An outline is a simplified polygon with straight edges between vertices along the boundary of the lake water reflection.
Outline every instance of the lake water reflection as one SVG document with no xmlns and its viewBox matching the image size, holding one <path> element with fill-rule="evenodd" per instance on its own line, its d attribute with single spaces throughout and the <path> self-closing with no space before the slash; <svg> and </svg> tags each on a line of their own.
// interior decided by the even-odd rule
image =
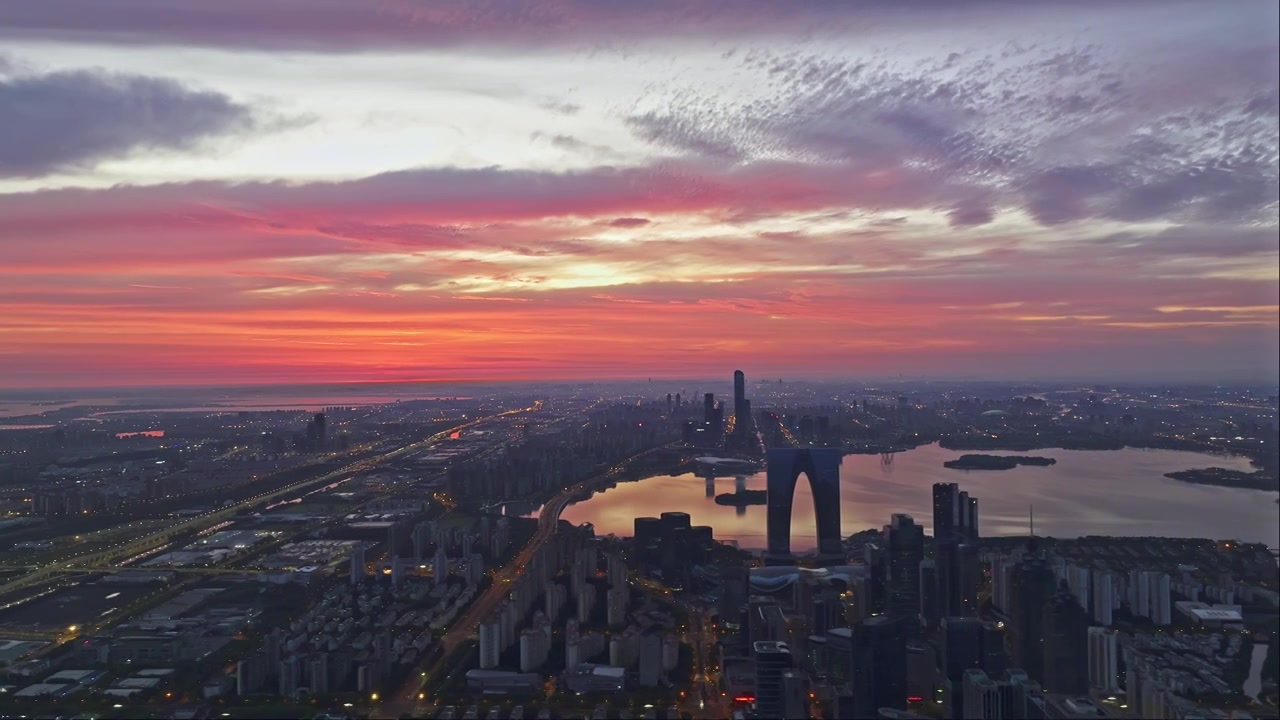
<svg viewBox="0 0 1280 720">
<path fill-rule="evenodd" d="M 1047 467 L 1020 467 L 1005 471 L 969 471 L 946 469 L 941 464 L 962 454 L 931 445 L 895 455 L 892 465 L 883 465 L 879 455 L 848 455 L 843 460 L 841 474 L 842 529 L 845 535 L 886 524 L 893 513 L 905 512 L 931 532 L 931 485 L 936 482 L 955 482 L 980 499 L 980 528 L 983 535 L 1026 535 L 1029 506 L 1034 502 L 1036 533 L 1060 537 L 1091 535 L 1202 537 L 1280 544 L 1276 493 L 1195 485 L 1162 477 L 1167 472 L 1212 466 L 1251 471 L 1248 459 L 1163 450 L 1074 451 L 1051 449 L 1019 454 L 1054 457 L 1058 464 Z M 592 522 L 598 534 L 632 535 L 634 518 L 672 511 L 689 512 L 694 525 L 712 525 L 719 540 L 736 540 L 745 548 L 759 548 L 765 545 L 765 507 L 752 505 L 744 510 L 718 505 L 708 496 L 706 478 L 690 474 L 675 477 L 661 476 L 620 485 L 567 508 L 561 517 L 573 523 Z M 793 515 L 793 549 L 804 550 L 814 547 L 815 524 L 812 498 L 803 477 L 797 486 Z M 737 484 L 733 476 L 716 478 L 714 493 L 733 493 Z M 746 477 L 745 489 L 766 489 L 764 472 Z"/>
</svg>

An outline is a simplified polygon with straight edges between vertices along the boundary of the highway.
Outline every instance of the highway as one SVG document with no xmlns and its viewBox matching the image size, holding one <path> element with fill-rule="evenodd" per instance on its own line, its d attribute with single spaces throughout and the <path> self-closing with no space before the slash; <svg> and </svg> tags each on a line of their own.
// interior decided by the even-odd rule
<svg viewBox="0 0 1280 720">
<path fill-rule="evenodd" d="M 663 445 L 632 456 L 620 462 L 605 472 L 566 488 L 545 504 L 539 514 L 538 529 L 517 555 L 494 575 L 492 585 L 472 603 L 465 614 L 455 622 L 440 640 L 443 652 L 435 662 L 427 662 L 410 672 L 405 685 L 382 706 L 373 708 L 371 718 L 394 718 L 404 714 L 422 715 L 419 696 L 425 679 L 434 676 L 455 650 L 471 637 L 480 623 L 485 620 L 508 595 L 526 565 L 530 562 L 541 547 L 556 531 L 561 513 L 580 493 L 614 481 L 625 472 L 631 462 L 669 448 L 671 445 Z"/>
<path fill-rule="evenodd" d="M 110 565 L 121 558 L 133 556 L 163 545 L 170 536 L 203 528 L 221 521 L 265 501 L 273 501 L 315 485 L 373 469 L 381 464 L 420 450 L 448 438 L 453 434 L 491 420 L 536 410 L 539 405 L 530 406 L 482 417 L 437 433 L 425 439 L 374 457 L 364 459 L 320 476 L 307 479 L 283 488 L 254 496 L 239 503 L 202 514 L 160 529 L 148 535 L 103 549 L 80 554 L 49 564 L 0 586 L 0 596 L 43 582 L 60 572 L 76 571 L 82 568 Z"/>
<path fill-rule="evenodd" d="M 713 624 L 703 608 L 686 605 L 691 617 L 691 628 L 684 641 L 694 647 L 694 675 L 692 680 L 696 690 L 695 696 L 691 696 L 684 709 L 696 718 L 725 718 L 730 716 L 732 707 L 719 691 L 716 651 L 717 639 Z"/>
</svg>

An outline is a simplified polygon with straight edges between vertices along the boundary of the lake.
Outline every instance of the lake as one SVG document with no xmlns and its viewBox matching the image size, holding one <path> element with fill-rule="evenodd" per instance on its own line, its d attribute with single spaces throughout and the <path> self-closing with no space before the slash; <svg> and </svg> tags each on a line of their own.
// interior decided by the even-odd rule
<svg viewBox="0 0 1280 720">
<path fill-rule="evenodd" d="M 964 453 L 946 450 L 935 444 L 896 454 L 891 465 L 883 465 L 880 455 L 848 455 L 841 467 L 841 514 L 843 535 L 887 525 L 893 513 L 907 513 L 932 533 L 931 485 L 936 482 L 955 482 L 979 499 L 981 535 L 1027 535 L 1029 508 L 1034 504 L 1036 534 L 1059 537 L 1093 535 L 1194 537 L 1262 542 L 1273 548 L 1280 544 L 1280 511 L 1273 492 L 1195 485 L 1162 477 L 1168 472 L 1213 466 L 1245 471 L 1253 470 L 1247 458 L 1164 450 L 1080 451 L 1049 449 L 1026 452 L 990 452 L 994 455 L 1033 455 L 1056 458 L 1057 464 L 1046 467 L 1020 467 L 1003 471 L 969 471 L 944 468 L 942 464 Z M 714 504 L 714 494 L 735 492 L 735 477 L 718 477 L 711 488 L 703 476 L 659 476 L 620 485 L 566 508 L 561 517 L 576 524 L 590 522 L 599 534 L 633 535 L 633 518 L 678 510 L 689 514 L 694 525 L 712 525 L 717 539 L 738 541 L 743 548 L 763 548 L 766 540 L 765 506 L 738 508 Z M 793 550 L 802 551 L 814 548 L 815 524 L 812 497 L 803 476 L 798 483 L 793 509 Z M 741 485 L 747 489 L 766 490 L 766 474 L 749 475 Z"/>
</svg>

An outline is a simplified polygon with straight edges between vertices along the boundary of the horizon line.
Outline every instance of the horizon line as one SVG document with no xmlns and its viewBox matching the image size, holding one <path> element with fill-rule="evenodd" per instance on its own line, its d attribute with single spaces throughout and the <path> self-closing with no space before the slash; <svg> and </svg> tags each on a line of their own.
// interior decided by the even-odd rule
<svg viewBox="0 0 1280 720">
<path fill-rule="evenodd" d="M 732 383 L 732 370 L 723 376 L 639 376 L 619 378 L 539 378 L 475 379 L 470 378 L 444 379 L 346 380 L 303 382 L 274 381 L 190 384 L 119 384 L 0 387 L 0 400 L 7 394 L 127 391 L 187 391 L 254 390 L 274 388 L 333 388 L 341 386 L 366 387 L 370 388 L 414 385 L 469 387 L 512 386 L 522 384 L 534 386 L 561 385 L 596 386 L 656 383 Z M 921 375 L 811 376 L 779 377 L 773 374 L 747 374 L 748 383 L 774 383 L 775 378 L 785 384 L 808 384 L 812 385 L 872 383 L 949 383 L 1023 385 L 1110 385 L 1118 387 L 1225 387 L 1263 389 L 1280 389 L 1280 384 L 1237 378 L 1206 379 L 1202 378 L 1162 379 L 1155 378 L 1051 377 L 987 378 L 976 376 Z"/>
</svg>

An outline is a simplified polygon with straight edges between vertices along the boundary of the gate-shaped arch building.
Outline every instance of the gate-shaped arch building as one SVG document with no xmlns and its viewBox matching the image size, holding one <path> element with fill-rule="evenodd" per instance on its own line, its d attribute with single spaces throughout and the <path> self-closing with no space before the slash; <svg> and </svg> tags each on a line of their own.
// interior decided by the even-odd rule
<svg viewBox="0 0 1280 720">
<path fill-rule="evenodd" d="M 796 484 L 801 474 L 807 476 L 814 501 L 819 555 L 832 558 L 843 557 L 840 520 L 839 472 L 843 453 L 840 448 L 773 448 L 767 452 L 767 522 L 768 554 L 771 565 L 791 562 L 791 518 Z"/>
</svg>

